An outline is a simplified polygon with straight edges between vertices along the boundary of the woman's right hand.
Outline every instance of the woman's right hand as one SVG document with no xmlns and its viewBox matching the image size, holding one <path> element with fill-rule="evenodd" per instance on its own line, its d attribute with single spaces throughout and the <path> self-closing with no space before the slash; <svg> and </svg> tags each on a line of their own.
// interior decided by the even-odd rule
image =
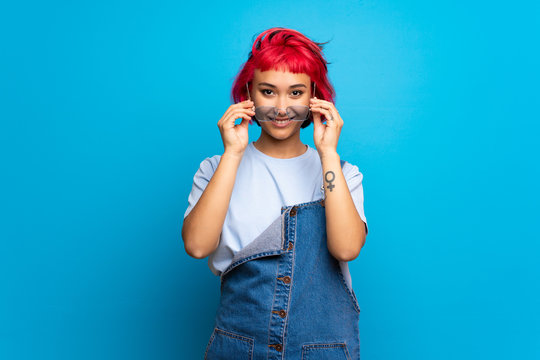
<svg viewBox="0 0 540 360">
<path fill-rule="evenodd" d="M 226 152 L 236 155 L 243 155 L 249 141 L 248 130 L 249 123 L 251 123 L 251 119 L 255 113 L 253 110 L 254 103 L 250 100 L 245 100 L 245 101 L 231 105 L 222 117 L 217 124 L 219 128 L 224 146 Z M 239 118 L 243 118 L 240 124 L 235 125 L 235 120 Z"/>
</svg>

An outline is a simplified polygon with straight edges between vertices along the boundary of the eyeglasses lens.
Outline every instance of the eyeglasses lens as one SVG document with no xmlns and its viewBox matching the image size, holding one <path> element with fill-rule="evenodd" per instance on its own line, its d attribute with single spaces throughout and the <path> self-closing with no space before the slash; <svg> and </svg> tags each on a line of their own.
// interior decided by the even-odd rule
<svg viewBox="0 0 540 360">
<path fill-rule="evenodd" d="M 284 117 L 284 114 L 280 110 L 273 106 L 259 106 L 255 108 L 255 118 L 259 121 L 273 121 L 277 117 Z M 286 108 L 286 115 L 290 121 L 305 121 L 309 116 L 310 111 L 309 106 L 295 105 Z"/>
</svg>

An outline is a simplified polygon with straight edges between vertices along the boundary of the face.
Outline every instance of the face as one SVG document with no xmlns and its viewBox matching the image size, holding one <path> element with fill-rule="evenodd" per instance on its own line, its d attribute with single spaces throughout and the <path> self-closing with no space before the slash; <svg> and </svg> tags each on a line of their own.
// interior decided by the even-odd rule
<svg viewBox="0 0 540 360">
<path fill-rule="evenodd" d="M 274 106 L 281 109 L 276 119 L 288 119 L 285 110 L 288 106 L 297 105 L 309 106 L 309 100 L 311 96 L 310 78 L 307 74 L 303 73 L 294 74 L 287 71 L 268 70 L 263 72 L 256 68 L 252 83 L 251 96 L 255 106 Z M 267 121 L 265 122 L 259 122 L 263 131 L 278 140 L 284 140 L 299 132 L 303 121 Z"/>
</svg>

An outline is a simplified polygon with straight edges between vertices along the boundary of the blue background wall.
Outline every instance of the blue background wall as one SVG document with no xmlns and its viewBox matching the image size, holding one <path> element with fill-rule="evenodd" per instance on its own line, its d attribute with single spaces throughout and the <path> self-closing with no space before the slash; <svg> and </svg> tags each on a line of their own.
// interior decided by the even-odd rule
<svg viewBox="0 0 540 360">
<path fill-rule="evenodd" d="M 185 254 L 180 233 L 193 176 L 202 159 L 224 151 L 216 123 L 228 107 L 231 82 L 247 56 L 254 36 L 273 25 L 294 28 L 319 42 L 331 40 L 325 49 L 330 77 L 337 91 L 337 106 L 345 122 L 338 148 L 341 158 L 358 165 L 364 176 L 365 213 L 371 230 L 360 256 L 350 264 L 354 287 L 361 306 L 361 350 L 363 359 L 540 359 L 540 281 L 538 221 L 539 217 L 538 164 L 539 112 L 538 27 L 540 11 L 537 2 L 401 1 L 366 1 L 330 3 L 323 1 L 223 2 L 189 4 L 143 1 L 21 2 L 0 4 L 0 203 L 0 359 L 201 359 L 211 332 L 219 297 L 219 279 L 209 271 L 206 260 L 196 260 Z M 302 139 L 313 147 L 312 127 L 303 130 Z M 256 140 L 259 127 L 251 127 L 251 140 Z"/>
</svg>

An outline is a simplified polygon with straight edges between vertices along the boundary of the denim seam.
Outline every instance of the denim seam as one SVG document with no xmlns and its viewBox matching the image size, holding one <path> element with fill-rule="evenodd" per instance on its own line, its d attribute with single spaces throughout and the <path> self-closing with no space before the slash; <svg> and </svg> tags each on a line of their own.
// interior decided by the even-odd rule
<svg viewBox="0 0 540 360">
<path fill-rule="evenodd" d="M 351 357 L 349 352 L 348 349 L 346 341 L 343 343 L 345 344 L 344 349 L 345 352 L 348 360 L 351 360 Z"/>
<path fill-rule="evenodd" d="M 271 305 L 271 308 L 273 308 L 275 302 L 276 290 L 278 284 L 277 283 L 277 278 L 279 274 L 279 262 L 276 267 L 276 277 L 275 275 L 276 280 L 275 284 L 273 297 Z M 269 320 L 268 325 L 268 332 L 267 330 L 268 335 L 267 344 L 270 345 L 270 332 L 272 320 L 272 312 L 270 312 Z M 267 349 L 267 358 L 270 357 L 270 346 L 268 346 Z"/>
<path fill-rule="evenodd" d="M 286 317 L 281 325 L 281 334 L 282 354 L 282 358 L 284 357 L 286 349 L 285 350 L 286 337 L 286 333 L 288 326 L 288 319 L 290 307 L 287 304 L 287 313 Z M 296 214 L 292 219 L 289 210 L 288 214 L 287 229 L 287 239 L 290 245 L 291 231 L 294 231 L 294 226 L 293 226 L 296 222 Z M 290 250 L 285 252 L 284 253 L 285 263 L 287 266 L 288 262 L 287 256 L 290 256 Z M 287 297 L 289 303 L 292 290 L 292 285 L 291 285 L 288 292 Z M 294 246 L 292 250 L 294 255 L 295 246 Z"/>
<path fill-rule="evenodd" d="M 285 232 L 285 227 L 286 213 L 282 214 L 281 231 L 281 236 L 282 242 L 281 247 L 283 250 L 285 242 L 284 238 Z"/>
<path fill-rule="evenodd" d="M 216 332 L 220 332 L 225 333 L 223 334 L 232 338 L 238 338 L 239 340 L 246 341 L 252 343 L 254 343 L 254 338 L 249 336 L 241 335 L 237 333 L 227 330 L 222 329 L 216 326 L 216 328 L 215 326 Z"/>
<path fill-rule="evenodd" d="M 262 257 L 269 255 L 278 255 L 284 252 L 281 248 L 280 250 L 274 250 L 267 252 L 263 252 L 251 255 L 251 256 L 241 259 L 232 264 L 231 264 L 222 272 L 221 277 L 223 281 L 223 277 L 235 267 L 242 264 L 242 263 L 246 262 L 255 258 Z"/>
<path fill-rule="evenodd" d="M 249 358 L 252 359 L 253 355 L 254 339 L 255 338 L 242 335 L 229 331 L 220 328 L 216 326 L 214 330 L 213 338 L 215 334 L 219 332 L 226 336 L 240 340 L 244 342 L 247 342 L 250 346 L 249 354 Z M 207 352 L 209 347 L 208 347 L 205 353 L 205 358 L 206 360 Z"/>
<path fill-rule="evenodd" d="M 294 280 L 295 257 L 296 251 L 296 238 L 297 230 L 296 232 L 297 223 L 297 219 L 295 216 L 294 223 L 294 245 L 295 245 L 292 250 L 292 254 L 290 254 L 291 258 L 291 281 L 289 284 L 289 290 L 287 308 L 287 315 L 285 325 L 284 333 L 283 336 L 285 340 L 287 338 L 288 330 L 288 323 L 289 315 L 291 307 L 292 288 Z M 285 344 L 285 341 L 282 342 Z"/>
<path fill-rule="evenodd" d="M 326 343 L 306 344 L 302 345 L 302 359 L 304 359 L 304 354 L 311 350 L 319 348 L 342 348 L 344 351 L 347 358 L 347 360 L 351 360 L 348 350 L 346 342 L 342 342 L 344 343 Z"/>
<path fill-rule="evenodd" d="M 347 292 L 348 296 L 351 301 L 356 312 L 360 314 L 361 310 L 356 298 L 347 284 L 340 266 L 338 263 L 338 268 L 339 276 L 341 280 L 341 282 Z"/>
<path fill-rule="evenodd" d="M 214 327 L 214 329 L 212 333 L 211 337 L 207 345 L 204 357 L 205 360 L 207 359 L 207 354 L 210 347 L 215 337 L 216 331 L 216 327 Z"/>
</svg>

